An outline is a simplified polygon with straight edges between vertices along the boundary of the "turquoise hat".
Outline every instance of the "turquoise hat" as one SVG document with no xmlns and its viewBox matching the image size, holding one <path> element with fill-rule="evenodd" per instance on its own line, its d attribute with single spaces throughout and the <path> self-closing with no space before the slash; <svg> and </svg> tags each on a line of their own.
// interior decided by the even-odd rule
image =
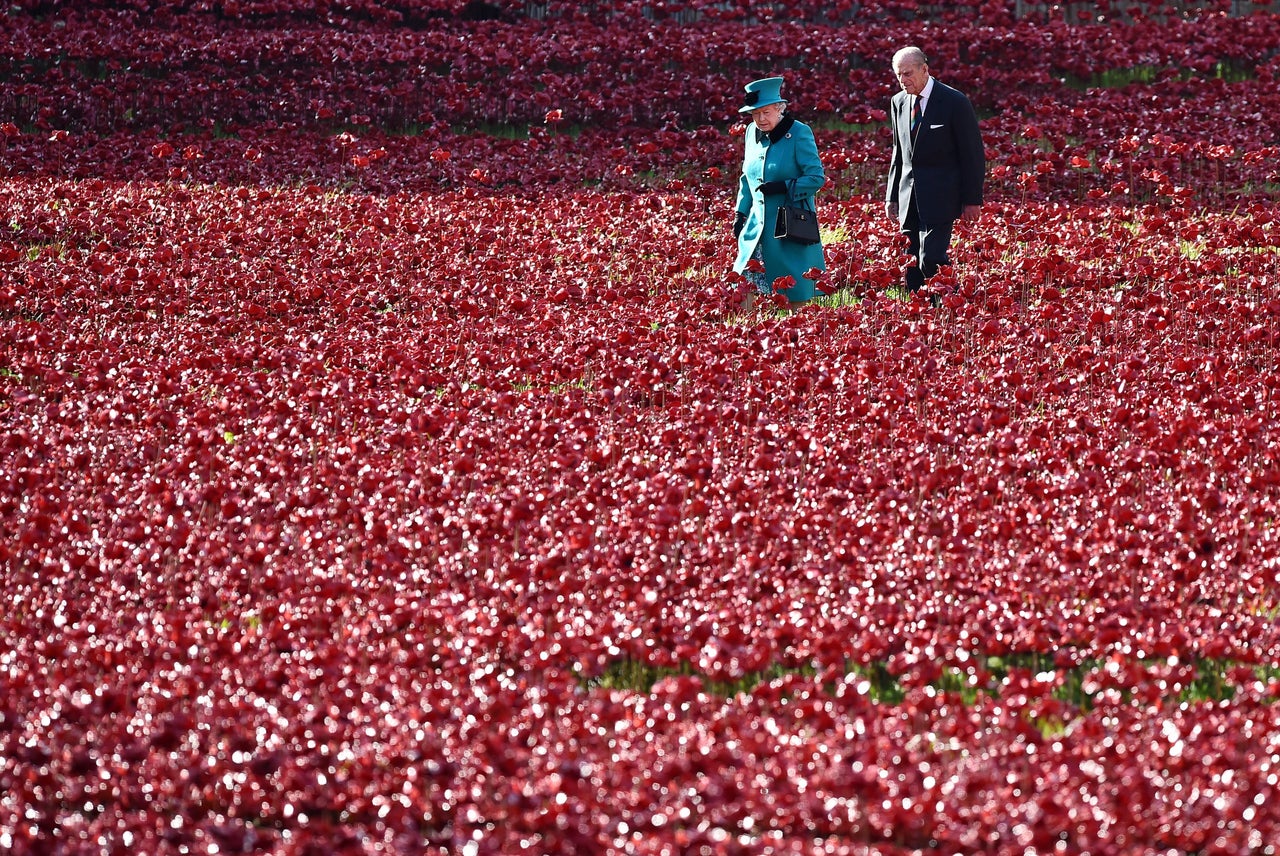
<svg viewBox="0 0 1280 856">
<path fill-rule="evenodd" d="M 747 113 L 775 103 L 785 102 L 780 93 L 783 82 L 783 77 L 772 77 L 753 81 L 745 86 L 746 93 L 744 106 L 740 108 L 739 113 Z"/>
</svg>

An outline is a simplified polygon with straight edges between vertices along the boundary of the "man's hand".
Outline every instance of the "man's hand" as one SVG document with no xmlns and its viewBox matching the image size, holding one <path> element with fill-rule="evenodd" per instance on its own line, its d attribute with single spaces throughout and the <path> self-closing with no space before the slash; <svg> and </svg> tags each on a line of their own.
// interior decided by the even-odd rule
<svg viewBox="0 0 1280 856">
<path fill-rule="evenodd" d="M 898 219 L 898 207 L 896 202 L 890 201 L 885 201 L 885 212 L 887 217 L 896 220 Z"/>
</svg>

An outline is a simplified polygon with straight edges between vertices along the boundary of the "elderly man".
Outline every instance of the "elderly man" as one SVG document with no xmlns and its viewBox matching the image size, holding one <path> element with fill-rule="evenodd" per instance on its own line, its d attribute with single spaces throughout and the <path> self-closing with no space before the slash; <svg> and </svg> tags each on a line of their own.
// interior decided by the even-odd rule
<svg viewBox="0 0 1280 856">
<path fill-rule="evenodd" d="M 919 47 L 904 47 L 893 56 L 893 71 L 903 90 L 892 97 L 890 115 L 893 136 L 892 156 L 886 192 L 886 215 L 897 219 L 901 229 L 908 237 L 908 252 L 917 262 L 906 270 L 906 288 L 914 294 L 942 265 L 948 264 L 953 224 L 958 219 L 977 219 L 981 209 L 985 174 L 985 157 L 977 117 L 967 96 L 935 79 L 930 74 L 927 57 Z"/>
</svg>

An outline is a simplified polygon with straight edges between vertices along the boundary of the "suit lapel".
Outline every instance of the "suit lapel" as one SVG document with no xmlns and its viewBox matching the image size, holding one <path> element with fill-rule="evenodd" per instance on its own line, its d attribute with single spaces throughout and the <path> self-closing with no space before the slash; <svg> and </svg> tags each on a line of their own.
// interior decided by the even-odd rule
<svg viewBox="0 0 1280 856">
<path fill-rule="evenodd" d="M 901 126 L 904 130 L 905 144 L 910 152 L 914 152 L 915 142 L 915 137 L 911 132 L 911 112 L 913 96 L 904 92 L 900 109 L 900 122 Z"/>
<path fill-rule="evenodd" d="M 906 151 L 911 151 L 911 97 L 905 92 L 900 92 L 899 95 L 894 96 L 898 103 L 892 107 L 897 112 L 897 137 Z"/>
<path fill-rule="evenodd" d="M 914 152 L 915 143 L 929 126 L 931 118 L 936 125 L 940 116 L 940 111 L 945 109 L 941 104 L 946 98 L 942 85 L 935 79 L 933 89 L 925 105 L 921 120 L 921 125 L 914 139 L 909 132 L 911 95 L 904 98 L 904 104 L 900 111 L 904 117 L 908 127 L 907 138 L 912 152 Z"/>
</svg>

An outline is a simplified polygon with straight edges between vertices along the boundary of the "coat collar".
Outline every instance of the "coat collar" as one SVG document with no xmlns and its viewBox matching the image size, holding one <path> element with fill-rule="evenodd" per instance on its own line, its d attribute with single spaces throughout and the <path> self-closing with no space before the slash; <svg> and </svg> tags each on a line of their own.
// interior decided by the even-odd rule
<svg viewBox="0 0 1280 856">
<path fill-rule="evenodd" d="M 762 144 L 766 136 L 771 143 L 776 143 L 785 138 L 797 120 L 789 114 L 784 116 L 774 128 L 766 135 L 758 129 L 755 129 L 757 142 Z"/>
<path fill-rule="evenodd" d="M 942 93 L 947 87 L 931 75 L 920 96 L 925 98 L 926 106 L 933 103 L 935 97 Z M 900 105 L 909 112 L 914 98 L 903 90 L 898 93 L 901 97 Z"/>
</svg>

